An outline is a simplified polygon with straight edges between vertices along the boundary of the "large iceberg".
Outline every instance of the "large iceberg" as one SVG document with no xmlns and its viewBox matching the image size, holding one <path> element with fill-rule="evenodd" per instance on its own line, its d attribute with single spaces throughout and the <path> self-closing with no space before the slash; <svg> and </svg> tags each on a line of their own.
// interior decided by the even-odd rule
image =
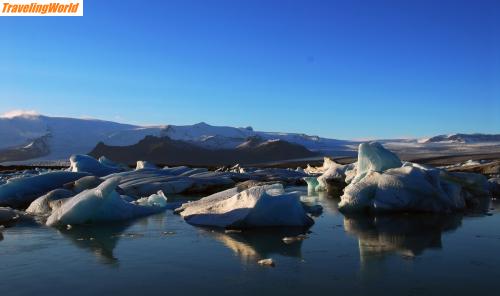
<svg viewBox="0 0 500 296">
<path fill-rule="evenodd" d="M 58 225 L 95 223 L 127 220 L 157 213 L 165 210 L 164 203 L 160 202 L 158 196 L 152 197 L 150 204 L 149 199 L 138 204 L 130 202 L 118 194 L 115 190 L 119 182 L 119 178 L 110 178 L 94 189 L 86 190 L 75 196 L 70 198 L 52 213 L 47 220 L 46 224 L 50 226 Z"/>
<path fill-rule="evenodd" d="M 0 206 L 7 206 L 19 209 L 28 207 L 35 199 L 55 189 L 60 188 L 65 184 L 89 175 L 87 173 L 83 173 L 60 171 L 55 172 L 50 172 L 34 176 L 10 180 L 5 184 L 0 186 Z"/>
<path fill-rule="evenodd" d="M 101 162 L 88 155 L 72 155 L 70 158 L 70 171 L 75 172 L 86 172 L 96 176 L 100 177 L 119 172 L 124 171 L 121 168 L 107 165 L 105 161 Z"/>
<path fill-rule="evenodd" d="M 285 193 L 283 186 L 279 184 L 257 186 L 238 192 L 237 188 L 229 189 L 204 198 L 198 201 L 185 204 L 178 210 L 187 222 L 194 225 L 233 228 L 245 228 L 279 226 L 292 226 L 303 227 L 312 225 L 313 221 L 307 214 L 303 206 L 297 193 Z"/>
<path fill-rule="evenodd" d="M 345 188 L 338 208 L 343 211 L 358 211 L 368 209 L 376 211 L 413 211 L 436 212 L 449 212 L 464 209 L 469 201 L 477 197 L 488 195 L 488 184 L 486 178 L 480 174 L 462 173 L 449 173 L 443 170 L 410 163 L 402 164 L 398 158 L 379 143 L 360 144 L 360 150 L 358 158 L 358 168 L 357 175 L 349 185 Z"/>
</svg>

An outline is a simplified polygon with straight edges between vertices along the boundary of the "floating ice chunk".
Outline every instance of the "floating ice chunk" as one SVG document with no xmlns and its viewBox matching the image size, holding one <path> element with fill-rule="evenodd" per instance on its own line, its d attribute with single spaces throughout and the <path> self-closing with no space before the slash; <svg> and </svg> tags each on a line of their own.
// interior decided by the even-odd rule
<svg viewBox="0 0 500 296">
<path fill-rule="evenodd" d="M 271 267 L 275 267 L 275 263 L 273 259 L 271 258 L 266 258 L 268 259 L 264 259 L 260 260 L 257 262 L 259 265 Z"/>
<path fill-rule="evenodd" d="M 308 192 L 314 192 L 317 186 L 319 185 L 317 177 L 304 177 L 303 179 L 307 184 L 308 188 Z"/>
<path fill-rule="evenodd" d="M 403 166 L 405 167 L 391 169 L 381 172 L 370 171 L 361 179 L 348 185 L 345 189 L 338 208 L 343 211 L 357 211 L 365 209 L 371 209 L 377 211 L 414 211 L 437 212 L 448 212 L 465 209 L 467 200 L 485 193 L 484 186 L 486 186 L 481 177 L 451 175 L 437 169 L 425 169 L 414 166 Z"/>
<path fill-rule="evenodd" d="M 70 171 L 75 172 L 86 172 L 99 177 L 104 176 L 122 171 L 122 169 L 115 167 L 109 166 L 100 162 L 92 157 L 87 155 L 72 155 L 70 158 Z"/>
<path fill-rule="evenodd" d="M 50 215 L 55 207 L 59 205 L 59 203 L 53 203 L 56 201 L 68 198 L 76 194 L 70 190 L 62 189 L 57 189 L 52 191 L 51 191 L 45 195 L 40 197 L 33 201 L 30 205 L 26 210 L 26 213 L 34 215 L 45 216 Z"/>
<path fill-rule="evenodd" d="M 166 207 L 167 205 L 167 198 L 161 189 L 157 194 L 153 194 L 148 197 L 141 198 L 134 202 L 137 204 L 143 206 L 149 206 Z"/>
<path fill-rule="evenodd" d="M 359 180 L 366 174 L 371 171 L 381 172 L 391 168 L 395 168 L 403 166 L 400 160 L 395 154 L 388 150 L 383 147 L 380 143 L 376 142 L 372 142 L 368 143 L 363 143 L 359 145 L 358 154 L 357 169 L 357 173 L 355 179 Z"/>
<path fill-rule="evenodd" d="M 230 196 L 234 191 L 227 190 L 223 193 L 202 199 L 195 203 L 190 203 L 183 205 L 180 213 L 188 223 L 196 225 L 209 226 L 246 228 L 255 227 L 278 226 L 309 226 L 313 224 L 312 220 L 306 213 L 300 201 L 298 193 L 285 193 L 282 184 L 274 184 L 272 185 L 256 186 Z"/>
<path fill-rule="evenodd" d="M 49 217 L 46 224 L 50 226 L 59 225 L 65 225 L 69 224 L 74 225 L 89 223 L 94 223 L 116 221 L 131 219 L 157 213 L 166 209 L 160 206 L 143 206 L 128 202 L 122 198 L 115 190 L 119 182 L 119 178 L 110 178 L 98 186 L 97 188 L 84 191 L 77 195 L 68 199 L 61 207 L 54 211 Z"/>
<path fill-rule="evenodd" d="M 13 208 L 26 208 L 37 198 L 55 189 L 60 188 L 65 184 L 89 175 L 86 173 L 80 173 L 61 171 L 56 172 L 51 172 L 29 177 L 15 179 L 5 184 L 0 186 L 0 206 L 9 206 Z"/>
<path fill-rule="evenodd" d="M 464 209 L 470 200 L 488 194 L 488 183 L 485 177 L 479 174 L 467 173 L 449 173 L 443 170 L 408 162 L 402 164 L 396 155 L 385 149 L 378 143 L 360 144 L 357 168 L 357 175 L 345 189 L 338 207 L 343 211 L 356 211 L 366 209 L 370 209 L 378 211 L 410 211 L 449 212 Z"/>
<path fill-rule="evenodd" d="M 154 164 L 147 161 L 137 161 L 136 166 L 136 170 L 145 169 L 158 169 L 158 167 Z"/>
</svg>

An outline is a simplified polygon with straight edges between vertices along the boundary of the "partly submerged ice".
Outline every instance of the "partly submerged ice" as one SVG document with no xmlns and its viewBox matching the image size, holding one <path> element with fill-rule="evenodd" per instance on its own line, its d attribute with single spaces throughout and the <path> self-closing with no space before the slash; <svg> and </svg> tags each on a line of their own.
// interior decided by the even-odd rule
<svg viewBox="0 0 500 296">
<path fill-rule="evenodd" d="M 442 170 L 411 163 L 402 164 L 398 157 L 378 143 L 360 144 L 360 150 L 358 156 L 358 168 L 357 175 L 349 185 L 345 188 L 339 204 L 339 209 L 345 211 L 357 211 L 367 209 L 379 211 L 410 211 L 447 212 L 464 209 L 471 199 L 488 194 L 488 184 L 486 178 L 480 174 L 450 173 Z"/>
<path fill-rule="evenodd" d="M 204 226 L 248 228 L 257 227 L 280 226 L 296 226 L 300 227 L 313 225 L 313 221 L 307 214 L 300 201 L 300 196 L 296 193 L 285 193 L 282 184 L 255 186 L 240 192 L 235 188 L 229 189 L 204 198 L 199 201 L 183 204 L 181 208 L 177 210 L 189 224 Z"/>
<path fill-rule="evenodd" d="M 46 224 L 50 226 L 93 223 L 119 221 L 131 219 L 157 213 L 166 210 L 164 206 L 167 202 L 159 202 L 161 198 L 165 199 L 165 196 L 157 196 L 149 198 L 140 204 L 130 202 L 125 198 L 121 197 L 115 190 L 119 182 L 119 178 L 110 178 L 94 189 L 86 190 L 75 196 L 70 198 L 65 202 L 50 215 Z"/>
</svg>

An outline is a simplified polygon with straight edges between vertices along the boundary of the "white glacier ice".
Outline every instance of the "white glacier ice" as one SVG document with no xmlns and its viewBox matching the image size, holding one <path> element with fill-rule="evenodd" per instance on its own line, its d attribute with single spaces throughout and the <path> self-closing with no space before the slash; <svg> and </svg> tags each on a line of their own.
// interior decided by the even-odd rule
<svg viewBox="0 0 500 296">
<path fill-rule="evenodd" d="M 298 193 L 285 193 L 282 184 L 274 184 L 270 185 L 256 186 L 234 194 L 236 189 L 230 189 L 215 195 L 209 196 L 196 202 L 184 204 L 181 208 L 180 213 L 189 224 L 204 226 L 248 228 L 257 227 L 280 226 L 309 226 L 313 224 L 312 220 L 306 213 L 300 201 Z"/>
<path fill-rule="evenodd" d="M 155 194 L 153 194 L 148 197 L 144 197 L 139 199 L 132 203 L 134 203 L 143 206 L 149 206 L 166 207 L 167 205 L 167 198 L 164 193 L 160 190 Z"/>
<path fill-rule="evenodd" d="M 79 173 L 63 171 L 56 171 L 42 174 L 35 176 L 20 178 L 14 180 L 10 180 L 5 184 L 0 186 L 0 206 L 8 206 L 18 209 L 28 207 L 31 202 L 52 190 L 63 187 L 64 184 L 77 180 L 88 175 L 87 173 Z"/>
<path fill-rule="evenodd" d="M 65 199 L 75 195 L 75 193 L 69 190 L 65 189 L 55 189 L 33 201 L 30 205 L 26 210 L 26 213 L 34 215 L 42 216 L 46 216 L 50 215 L 55 208 L 60 206 L 61 203 L 57 203 L 56 201 L 61 201 Z"/>
<path fill-rule="evenodd" d="M 109 166 L 100 162 L 92 157 L 87 155 L 81 155 L 77 154 L 70 157 L 70 171 L 75 172 L 86 172 L 96 176 L 100 177 L 119 172 L 124 170 L 123 169 L 116 167 Z"/>
<path fill-rule="evenodd" d="M 129 202 L 121 197 L 115 190 L 119 182 L 119 178 L 110 178 L 94 189 L 90 189 L 82 192 L 75 196 L 70 198 L 65 202 L 48 217 L 46 224 L 50 226 L 80 224 L 119 221 L 131 219 L 157 213 L 165 210 L 165 207 L 154 205 L 139 205 Z M 152 199 L 157 201 L 157 198 Z"/>
<path fill-rule="evenodd" d="M 138 160 L 136 164 L 136 170 L 147 169 L 157 169 L 157 166 L 154 164 L 147 161 Z"/>
<path fill-rule="evenodd" d="M 486 178 L 480 174 L 464 173 L 449 173 L 443 170 L 406 162 L 403 166 L 397 157 L 379 144 L 370 143 L 370 145 L 361 144 L 358 159 L 358 173 L 351 183 L 345 188 L 338 208 L 343 211 L 357 211 L 367 209 L 378 211 L 414 211 L 437 212 L 449 212 L 464 209 L 468 200 L 478 196 L 488 195 Z"/>
<path fill-rule="evenodd" d="M 371 171 L 381 172 L 388 169 L 393 168 L 401 167 L 402 164 L 398 156 L 383 147 L 380 143 L 376 142 L 369 142 L 360 144 L 358 150 L 357 173 L 355 179 L 360 179 L 367 173 Z"/>
</svg>

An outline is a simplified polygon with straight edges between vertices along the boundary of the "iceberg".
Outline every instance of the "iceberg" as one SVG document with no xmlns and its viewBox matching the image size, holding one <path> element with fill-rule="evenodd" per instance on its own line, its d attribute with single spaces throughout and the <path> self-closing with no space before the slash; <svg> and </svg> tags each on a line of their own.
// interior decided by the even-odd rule
<svg viewBox="0 0 500 296">
<path fill-rule="evenodd" d="M 123 171 L 121 168 L 109 166 L 106 164 L 102 163 L 90 156 L 86 155 L 81 155 L 72 155 L 70 158 L 70 171 L 75 172 L 86 172 L 96 176 L 100 177 L 119 172 Z"/>
<path fill-rule="evenodd" d="M 295 192 L 285 193 L 282 184 L 274 184 L 270 185 L 256 186 L 239 192 L 234 188 L 206 197 L 196 202 L 187 203 L 182 205 L 181 209 L 175 210 L 189 223 L 194 225 L 205 226 L 240 228 L 247 228 L 277 226 L 287 226 L 306 227 L 311 226 L 314 222 L 307 214 L 304 209 L 300 200 L 299 194 Z"/>
<path fill-rule="evenodd" d="M 408 162 L 404 164 L 393 154 L 378 144 L 370 143 L 370 145 L 361 144 L 358 159 L 358 171 L 356 176 L 350 184 L 345 188 L 339 204 L 339 210 L 346 212 L 363 210 L 368 209 L 376 211 L 408 211 L 431 212 L 451 212 L 465 209 L 468 202 L 475 198 L 488 195 L 487 179 L 480 174 L 464 173 L 449 173 L 445 171 Z"/>
<path fill-rule="evenodd" d="M 11 180 L 5 184 L 0 186 L 0 206 L 7 206 L 18 209 L 26 208 L 37 198 L 47 193 L 52 190 L 60 188 L 65 184 L 89 175 L 88 173 L 57 171 L 55 172 L 50 172 L 34 176 L 22 178 L 18 178 Z"/>
<path fill-rule="evenodd" d="M 115 190 L 119 182 L 119 178 L 110 178 L 94 189 L 90 189 L 82 192 L 66 201 L 49 216 L 46 223 L 49 226 L 95 223 L 97 223 L 128 220 L 158 213 L 165 210 L 163 204 L 158 201 L 159 197 L 154 197 L 150 199 L 155 202 L 152 205 L 147 202 L 141 205 L 130 202 L 120 196 Z"/>
</svg>

